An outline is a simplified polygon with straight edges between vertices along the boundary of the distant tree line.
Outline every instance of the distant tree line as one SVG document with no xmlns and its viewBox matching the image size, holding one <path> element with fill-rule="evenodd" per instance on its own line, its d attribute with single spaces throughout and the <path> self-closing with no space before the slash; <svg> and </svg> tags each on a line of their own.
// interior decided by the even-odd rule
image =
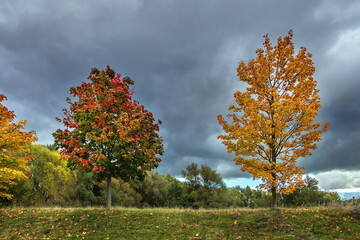
<svg viewBox="0 0 360 240">
<path fill-rule="evenodd" d="M 161 175 L 156 172 L 148 172 L 144 181 L 136 180 L 125 182 L 119 179 L 113 179 L 113 186 L 111 194 L 114 206 L 135 207 L 173 207 L 196 208 L 224 208 L 247 207 L 252 208 L 267 207 L 271 205 L 272 198 L 271 194 L 260 189 L 252 189 L 248 186 L 244 188 L 238 186 L 231 188 L 226 187 L 220 174 L 205 164 L 200 166 L 193 162 L 182 171 L 183 183 L 170 174 Z M 70 169 L 65 160 L 59 161 L 60 153 L 52 146 L 33 145 L 30 150 L 35 159 L 29 162 L 30 171 L 27 180 L 20 180 L 10 190 L 14 197 L 9 200 L 4 198 L 0 201 L 1 206 L 66 206 L 71 207 L 106 206 L 106 182 L 97 180 L 93 172 L 86 172 L 79 169 Z M 278 206 L 290 207 L 326 205 L 332 202 L 340 201 L 339 194 L 320 190 L 316 179 L 307 177 L 305 186 L 299 188 L 291 194 L 278 194 Z"/>
</svg>

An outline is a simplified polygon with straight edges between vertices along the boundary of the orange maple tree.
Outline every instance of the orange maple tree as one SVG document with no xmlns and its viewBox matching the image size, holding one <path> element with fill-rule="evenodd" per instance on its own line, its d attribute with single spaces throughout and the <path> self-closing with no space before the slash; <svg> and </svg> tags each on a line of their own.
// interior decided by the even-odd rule
<svg viewBox="0 0 360 240">
<path fill-rule="evenodd" d="M 26 121 L 20 121 L 17 123 L 13 122 L 15 115 L 13 111 L 9 111 L 2 103 L 2 101 L 7 99 L 5 95 L 0 94 L 0 197 L 10 199 L 14 196 L 8 192 L 8 191 L 12 185 L 16 185 L 17 180 L 27 179 L 26 172 L 29 171 L 28 165 L 28 161 L 31 160 L 30 149 L 31 144 L 37 140 L 36 135 L 34 131 L 27 132 L 23 131 L 24 127 L 27 123 Z"/>
<path fill-rule="evenodd" d="M 304 166 L 297 166 L 297 159 L 311 155 L 310 151 L 317 148 L 316 142 L 321 141 L 321 134 L 327 131 L 329 123 L 322 124 L 315 119 L 321 106 L 316 82 L 312 77 L 315 70 L 311 56 L 303 46 L 296 55 L 292 41 L 293 33 L 291 29 L 286 37 L 279 37 L 276 46 L 272 47 L 268 35 L 265 35 L 264 47 L 257 50 L 257 58 L 250 60 L 246 65 L 242 60 L 236 70 L 241 81 L 247 84 L 246 92 L 235 91 L 234 95 L 237 105 L 230 105 L 229 110 L 233 112 L 226 117 L 232 118 L 232 123 L 227 122 L 222 115 L 218 115 L 218 121 L 226 134 L 217 136 L 227 148 L 228 153 L 235 153 L 235 164 L 242 165 L 241 170 L 251 173 L 254 179 L 262 178 L 263 184 L 260 186 L 272 192 L 272 206 L 276 207 L 276 192 L 290 193 L 305 183 L 302 178 Z"/>
<path fill-rule="evenodd" d="M 132 97 L 134 93 L 129 87 L 135 83 L 128 77 L 121 78 L 121 74 L 116 74 L 108 65 L 105 70 L 92 69 L 89 78 L 90 82 L 84 82 L 79 86 L 70 88 L 70 92 L 77 102 L 67 97 L 67 101 L 70 105 L 70 110 L 63 109 L 64 119 L 56 119 L 64 124 L 66 130 L 58 129 L 53 135 L 57 146 L 61 148 L 62 158 L 68 159 L 68 165 L 75 167 L 80 167 L 85 170 L 94 172 L 99 180 L 107 179 L 107 209 L 111 208 L 111 177 L 120 178 L 126 181 L 136 178 L 144 180 L 145 172 L 157 167 L 161 160 L 156 154 L 162 155 L 163 151 L 162 139 L 158 134 L 161 121 L 156 122 L 151 112 L 147 110 Z"/>
</svg>

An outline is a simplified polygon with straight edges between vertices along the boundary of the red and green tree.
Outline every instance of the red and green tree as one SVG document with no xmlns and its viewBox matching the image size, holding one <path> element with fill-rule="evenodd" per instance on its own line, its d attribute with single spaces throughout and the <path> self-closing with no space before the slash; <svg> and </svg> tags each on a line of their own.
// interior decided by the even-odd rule
<svg viewBox="0 0 360 240">
<path fill-rule="evenodd" d="M 28 162 L 31 158 L 30 150 L 31 144 L 37 140 L 36 133 L 33 131 L 27 132 L 23 130 L 28 121 L 20 121 L 17 123 L 14 122 L 15 115 L 13 111 L 9 111 L 2 103 L 2 101 L 7 99 L 5 95 L 0 94 L 0 197 L 10 199 L 14 196 L 8 192 L 11 186 L 16 185 L 16 182 L 23 179 L 27 179 L 26 172 L 29 171 Z"/>
<path fill-rule="evenodd" d="M 314 150 L 318 147 L 315 143 L 321 140 L 321 134 L 329 128 L 328 122 L 322 125 L 319 121 L 315 121 L 320 105 L 319 91 L 316 87 L 316 82 L 313 78 L 314 69 L 312 56 L 303 46 L 296 55 L 292 41 L 293 34 L 290 29 L 289 35 L 283 38 L 278 38 L 277 44 L 273 47 L 267 34 L 264 36 L 264 49 L 257 49 L 257 58 L 250 60 L 246 65 L 242 60 L 237 69 L 239 79 L 247 85 L 246 92 L 235 91 L 234 96 L 237 105 L 230 105 L 228 109 L 234 113 L 228 115 L 232 122 L 227 122 L 222 115 L 218 115 L 218 120 L 225 133 L 218 136 L 226 146 L 229 153 L 236 154 L 234 160 L 238 165 L 242 165 L 241 170 L 251 173 L 255 179 L 261 178 L 263 182 L 262 187 L 272 192 L 272 206 L 276 207 L 276 192 L 291 193 L 298 187 L 304 185 L 303 174 L 304 166 L 297 166 L 297 160 L 301 157 L 305 157 L 311 154 L 310 150 Z"/>
<path fill-rule="evenodd" d="M 158 133 L 160 121 L 155 122 L 153 115 L 135 100 L 133 100 L 133 92 L 129 87 L 135 83 L 128 77 L 123 78 L 108 67 L 104 70 L 92 69 L 89 78 L 90 82 L 84 82 L 79 86 L 70 88 L 70 92 L 74 99 L 66 98 L 70 106 L 69 110 L 63 109 L 63 119 L 56 119 L 64 124 L 65 130 L 58 129 L 53 135 L 57 146 L 62 148 L 61 152 L 63 157 L 67 158 L 70 166 L 77 167 L 96 173 L 98 180 L 107 179 L 107 210 L 111 205 L 111 177 L 119 178 L 125 181 L 133 179 L 144 179 L 146 172 L 158 166 L 161 160 L 157 155 L 163 154 L 163 147 L 162 140 Z"/>
</svg>

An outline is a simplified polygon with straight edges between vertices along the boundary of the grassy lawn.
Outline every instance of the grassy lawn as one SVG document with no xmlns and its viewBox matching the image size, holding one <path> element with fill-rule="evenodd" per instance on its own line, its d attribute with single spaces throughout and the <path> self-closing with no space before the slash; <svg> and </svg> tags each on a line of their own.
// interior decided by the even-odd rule
<svg viewBox="0 0 360 240">
<path fill-rule="evenodd" d="M 239 209 L 217 210 L 190 210 L 168 209 L 131 209 L 117 208 L 108 212 L 104 209 L 0 209 L 0 239 L 360 239 L 360 213 L 354 214 L 347 211 L 322 209 L 279 209 L 273 210 L 267 209 L 259 210 Z"/>
</svg>

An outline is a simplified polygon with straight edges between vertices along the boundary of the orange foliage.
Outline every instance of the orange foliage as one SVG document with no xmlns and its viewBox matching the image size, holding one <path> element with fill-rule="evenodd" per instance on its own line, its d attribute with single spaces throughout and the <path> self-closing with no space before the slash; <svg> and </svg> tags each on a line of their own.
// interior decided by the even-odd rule
<svg viewBox="0 0 360 240">
<path fill-rule="evenodd" d="M 310 150 L 317 149 L 316 142 L 321 141 L 321 134 L 327 131 L 329 123 L 322 124 L 314 121 L 320 107 L 319 91 L 316 87 L 316 82 L 312 76 L 315 70 L 311 56 L 303 46 L 295 56 L 294 46 L 292 42 L 292 29 L 287 36 L 278 38 L 277 45 L 273 47 L 270 42 L 268 35 L 264 36 L 264 49 L 257 49 L 257 58 L 251 60 L 246 64 L 241 61 L 237 70 L 240 81 L 247 83 L 248 87 L 244 92 L 236 91 L 234 95 L 237 105 L 230 105 L 229 108 L 233 113 L 227 116 L 232 119 L 232 123 L 227 122 L 221 114 L 217 117 L 226 134 L 219 135 L 218 138 L 222 139 L 229 153 L 235 153 L 234 162 L 242 166 L 241 170 L 251 173 L 254 178 L 260 178 L 264 181 L 261 187 L 272 191 L 277 190 L 284 193 L 290 193 L 305 183 L 302 179 L 304 167 L 296 165 L 297 159 L 311 155 Z"/>
<path fill-rule="evenodd" d="M 16 185 L 16 180 L 26 179 L 27 177 L 25 174 L 29 169 L 27 165 L 28 161 L 31 159 L 28 155 L 30 152 L 29 148 L 32 143 L 37 140 L 37 138 L 34 131 L 28 132 L 22 131 L 27 123 L 26 121 L 19 121 L 17 124 L 12 122 L 15 118 L 15 114 L 7 109 L 1 102 L 6 99 L 5 95 L 0 94 L 0 193 L 0 197 L 4 198 L 11 199 L 12 195 L 7 192 L 11 185 Z"/>
</svg>

